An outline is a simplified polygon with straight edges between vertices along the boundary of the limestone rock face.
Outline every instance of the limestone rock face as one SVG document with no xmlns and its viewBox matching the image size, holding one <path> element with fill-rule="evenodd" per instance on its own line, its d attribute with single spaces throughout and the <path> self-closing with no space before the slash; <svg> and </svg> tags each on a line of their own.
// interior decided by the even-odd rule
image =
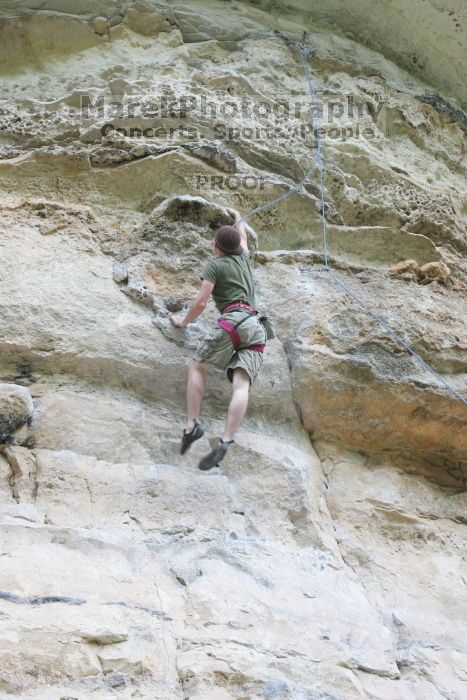
<svg viewBox="0 0 467 700">
<path fill-rule="evenodd" d="M 467 652 L 465 641 L 466 432 L 465 295 L 465 145 L 463 9 L 461 2 L 298 2 L 79 0 L 72 5 L 61 0 L 4 1 L 0 9 L 0 195 L 0 697 L 32 700 L 140 698 L 159 700 L 460 700 L 465 696 Z M 308 29 L 309 67 L 321 107 L 324 207 L 317 167 L 294 195 L 248 219 L 247 230 L 259 308 L 274 317 L 278 337 L 267 344 L 264 367 L 252 390 L 248 414 L 221 468 L 202 474 L 196 464 L 221 432 L 231 387 L 218 369 L 208 373 L 203 411 L 207 433 L 184 458 L 178 453 L 184 421 L 186 368 L 199 342 L 218 316 L 213 306 L 185 330 L 174 329 L 168 316 L 184 311 L 195 296 L 216 228 L 231 221 L 228 206 L 244 214 L 289 191 L 310 169 L 316 154 L 315 120 L 299 54 L 273 32 L 276 28 L 297 42 Z M 375 314 L 436 371 L 427 371 L 375 318 Z M 324 268 L 322 210 L 327 232 L 329 270 Z"/>
</svg>

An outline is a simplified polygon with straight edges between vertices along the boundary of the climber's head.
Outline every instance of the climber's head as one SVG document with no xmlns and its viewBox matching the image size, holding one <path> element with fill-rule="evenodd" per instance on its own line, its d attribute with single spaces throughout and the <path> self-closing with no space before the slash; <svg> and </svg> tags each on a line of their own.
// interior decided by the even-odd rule
<svg viewBox="0 0 467 700">
<path fill-rule="evenodd" d="M 234 226 L 228 225 L 224 225 L 217 229 L 216 231 L 214 243 L 214 249 L 217 254 L 221 256 L 224 255 L 240 255 L 242 251 L 241 238 L 239 231 Z"/>
</svg>

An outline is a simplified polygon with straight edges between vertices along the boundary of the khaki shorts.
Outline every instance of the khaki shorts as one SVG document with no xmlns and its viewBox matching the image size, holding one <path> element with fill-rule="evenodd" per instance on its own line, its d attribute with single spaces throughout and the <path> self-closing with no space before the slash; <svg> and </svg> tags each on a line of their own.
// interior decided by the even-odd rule
<svg viewBox="0 0 467 700">
<path fill-rule="evenodd" d="M 194 357 L 195 360 L 209 363 L 222 370 L 227 370 L 228 379 L 232 382 L 233 370 L 237 368 L 242 368 L 249 374 L 251 385 L 255 381 L 263 363 L 263 353 L 252 350 L 235 350 L 228 332 L 215 325 L 200 344 Z M 221 318 L 230 322 L 234 325 L 244 318 L 248 317 L 237 329 L 242 345 L 266 344 L 266 331 L 256 316 L 252 316 L 247 313 L 239 311 L 232 311 L 221 316 Z"/>
</svg>

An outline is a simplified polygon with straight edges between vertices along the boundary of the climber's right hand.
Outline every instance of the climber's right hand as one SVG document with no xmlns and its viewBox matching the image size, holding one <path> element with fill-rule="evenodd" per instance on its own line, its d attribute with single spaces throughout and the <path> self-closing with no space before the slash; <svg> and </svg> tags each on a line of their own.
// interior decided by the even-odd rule
<svg viewBox="0 0 467 700">
<path fill-rule="evenodd" d="M 184 316 L 174 314 L 169 317 L 173 325 L 178 328 L 183 328 L 187 326 L 184 322 Z"/>
</svg>

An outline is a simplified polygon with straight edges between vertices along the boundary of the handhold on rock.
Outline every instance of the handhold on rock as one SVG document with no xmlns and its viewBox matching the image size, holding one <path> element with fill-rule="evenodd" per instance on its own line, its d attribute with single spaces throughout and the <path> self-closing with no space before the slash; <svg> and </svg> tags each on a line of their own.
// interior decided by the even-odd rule
<svg viewBox="0 0 467 700">
<path fill-rule="evenodd" d="M 104 645 L 109 645 L 119 643 L 128 640 L 128 634 L 120 630 L 118 631 L 112 630 L 108 628 L 100 628 L 82 633 L 82 638 L 87 641 L 95 644 Z"/>
<path fill-rule="evenodd" d="M 166 199 L 153 210 L 150 217 L 152 221 L 162 218 L 168 219 L 172 221 L 183 221 L 190 222 L 196 225 L 206 225 L 213 231 L 222 225 L 233 224 L 233 219 L 227 212 L 225 207 L 208 201 L 201 196 L 183 195 L 175 195 Z M 257 234 L 246 222 L 245 224 L 248 240 L 248 245 L 251 250 L 257 250 Z"/>
<path fill-rule="evenodd" d="M 108 86 L 113 96 L 121 96 L 126 94 L 131 88 L 131 84 L 127 81 L 122 78 L 114 78 L 108 82 Z"/>
<path fill-rule="evenodd" d="M 123 21 L 123 17 L 119 14 L 117 14 L 110 18 L 109 22 L 109 26 L 112 27 L 116 26 L 122 22 Z"/>
<path fill-rule="evenodd" d="M 231 152 L 215 143 L 204 143 L 202 144 L 183 144 L 183 148 L 196 156 L 209 163 L 218 169 L 228 173 L 236 173 L 236 158 Z"/>
<path fill-rule="evenodd" d="M 418 271 L 418 264 L 416 260 L 402 260 L 402 262 L 396 264 L 389 268 L 389 274 L 394 275 L 400 275 L 408 273 L 411 274 L 416 274 Z"/>
<path fill-rule="evenodd" d="M 154 36 L 161 32 L 170 32 L 173 26 L 178 23 L 174 14 L 170 9 L 162 7 L 155 7 L 153 3 L 146 0 L 139 0 L 134 6 L 128 9 L 124 21 L 131 30 L 146 36 Z"/>
<path fill-rule="evenodd" d="M 100 35 L 104 35 L 108 30 L 108 20 L 104 17 L 99 16 L 94 18 L 92 24 L 93 24 L 93 28 L 96 34 Z"/>
<path fill-rule="evenodd" d="M 181 195 L 175 195 L 166 199 L 157 207 L 152 211 L 151 218 L 165 217 L 174 221 L 188 221 L 198 224 L 210 224 L 216 228 L 222 225 L 232 223 L 232 219 L 222 207 L 209 202 L 201 196 Z"/>
<path fill-rule="evenodd" d="M 418 279 L 421 284 L 427 284 L 435 280 L 446 285 L 450 275 L 450 269 L 444 262 L 429 262 L 419 268 L 418 273 Z"/>
<path fill-rule="evenodd" d="M 128 281 L 128 271 L 125 265 L 116 261 L 113 266 L 113 280 L 117 283 L 122 283 Z"/>
<path fill-rule="evenodd" d="M 427 284 L 435 280 L 446 285 L 450 275 L 450 269 L 445 263 L 436 261 L 427 263 L 419 267 L 415 260 L 410 259 L 399 262 L 388 269 L 391 275 L 397 275 L 405 279 L 410 279 L 417 281 L 421 284 Z"/>
<path fill-rule="evenodd" d="M 14 384 L 2 383 L 0 386 L 0 442 L 5 442 L 14 432 L 31 418 L 33 413 L 33 402 L 29 391 L 24 387 Z"/>
<path fill-rule="evenodd" d="M 91 151 L 89 158 L 92 165 L 116 165 L 133 160 L 133 157 L 125 150 L 117 148 L 99 147 Z"/>
</svg>

